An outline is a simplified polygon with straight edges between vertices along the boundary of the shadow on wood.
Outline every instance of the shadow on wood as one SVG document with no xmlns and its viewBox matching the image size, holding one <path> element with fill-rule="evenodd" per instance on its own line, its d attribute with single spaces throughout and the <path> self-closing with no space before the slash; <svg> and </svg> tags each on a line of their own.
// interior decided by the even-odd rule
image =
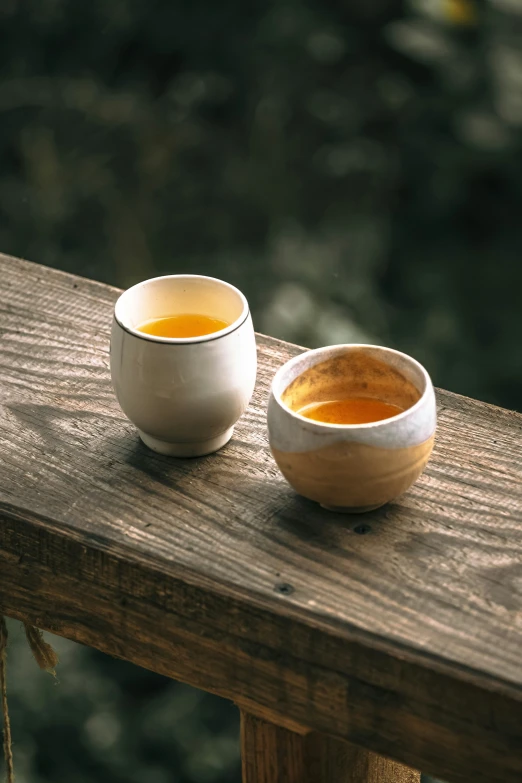
<svg viewBox="0 0 522 783">
<path fill-rule="evenodd" d="M 277 726 L 241 711 L 241 742 L 243 783 L 420 783 L 420 773 L 373 753 L 344 742 L 317 733 L 299 734 Z"/>
</svg>

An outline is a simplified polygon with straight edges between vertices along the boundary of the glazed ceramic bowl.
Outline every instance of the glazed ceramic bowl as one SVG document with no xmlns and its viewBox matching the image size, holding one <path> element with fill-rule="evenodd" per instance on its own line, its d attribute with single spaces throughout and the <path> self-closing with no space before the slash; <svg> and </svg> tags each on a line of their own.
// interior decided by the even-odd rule
<svg viewBox="0 0 522 783">
<path fill-rule="evenodd" d="M 279 369 L 273 380 L 268 409 L 268 426 L 270 447 L 275 460 L 284 477 L 299 494 L 333 510 L 357 513 L 374 509 L 404 493 L 423 471 L 432 450 L 436 425 L 436 404 L 432 382 L 426 370 L 413 358 L 392 349 L 367 345 L 338 345 L 310 351 L 294 358 Z M 298 412 L 308 405 L 349 397 L 373 397 L 400 407 L 402 412 L 390 418 L 370 423 L 352 425 L 323 423 L 304 417 Z"/>
<path fill-rule="evenodd" d="M 257 357 L 254 330 L 247 300 L 239 290 L 224 281 L 199 275 L 173 275 L 147 280 L 134 286 L 123 293 L 116 303 L 111 334 L 111 373 L 114 389 L 122 410 L 135 425 L 143 442 L 155 452 L 180 457 L 201 456 L 215 451 L 230 441 L 235 423 L 248 406 L 255 385 Z M 225 321 L 230 324 L 222 330 L 198 337 L 184 338 L 169 338 L 150 335 L 139 330 L 139 325 L 154 319 L 182 313 L 198 313 Z"/>
</svg>

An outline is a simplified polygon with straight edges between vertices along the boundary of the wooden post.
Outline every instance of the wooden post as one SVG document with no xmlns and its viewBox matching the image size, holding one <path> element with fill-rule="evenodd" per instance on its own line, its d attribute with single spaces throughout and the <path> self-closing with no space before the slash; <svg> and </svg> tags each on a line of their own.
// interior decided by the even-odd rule
<svg viewBox="0 0 522 783">
<path fill-rule="evenodd" d="M 304 737 L 296 733 L 269 723 L 263 720 L 241 711 L 241 735 L 242 777 L 243 783 L 303 783 L 306 779 L 306 758 Z"/>
<path fill-rule="evenodd" d="M 243 783 L 420 783 L 420 773 L 358 747 L 317 733 L 303 735 L 275 725 L 241 711 L 241 742 Z"/>
<path fill-rule="evenodd" d="M 316 733 L 312 733 L 304 737 L 307 747 L 308 773 L 307 783 L 420 783 L 420 773 L 403 765 L 351 744 Z"/>
</svg>

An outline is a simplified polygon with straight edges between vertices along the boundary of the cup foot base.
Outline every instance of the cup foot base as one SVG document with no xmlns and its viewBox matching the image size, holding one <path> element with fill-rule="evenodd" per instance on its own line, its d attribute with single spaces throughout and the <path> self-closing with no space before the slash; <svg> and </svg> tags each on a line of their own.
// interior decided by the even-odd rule
<svg viewBox="0 0 522 783">
<path fill-rule="evenodd" d="M 355 514 L 359 514 L 375 510 L 386 504 L 380 503 L 373 505 L 364 506 L 360 507 L 352 507 L 336 506 L 324 504 L 321 503 L 320 506 L 326 510 L 338 513 Z"/>
<path fill-rule="evenodd" d="M 155 452 L 160 454 L 182 458 L 199 457 L 210 454 L 218 450 L 228 443 L 232 436 L 235 427 L 232 427 L 218 436 L 204 441 L 184 442 L 168 442 L 150 436 L 138 430 L 142 442 L 149 448 Z"/>
</svg>

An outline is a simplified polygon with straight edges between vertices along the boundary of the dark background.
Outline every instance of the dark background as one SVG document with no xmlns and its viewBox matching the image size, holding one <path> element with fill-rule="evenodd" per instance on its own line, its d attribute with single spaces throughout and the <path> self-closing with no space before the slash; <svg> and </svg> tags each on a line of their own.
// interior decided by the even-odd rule
<svg viewBox="0 0 522 783">
<path fill-rule="evenodd" d="M 0 250 L 123 287 L 156 274 L 181 272 L 208 273 L 237 284 L 250 300 L 257 329 L 308 346 L 357 341 L 383 343 L 410 352 L 427 366 L 438 386 L 522 410 L 521 290 L 522 92 L 522 4 L 517 0 L 276 0 L 160 0 L 67 1 L 63 0 L 0 0 Z M 18 783 L 70 782 L 231 783 L 239 780 L 237 716 L 232 705 L 58 639 L 62 660 L 58 687 L 36 669 L 14 623 L 9 670 Z"/>
</svg>

